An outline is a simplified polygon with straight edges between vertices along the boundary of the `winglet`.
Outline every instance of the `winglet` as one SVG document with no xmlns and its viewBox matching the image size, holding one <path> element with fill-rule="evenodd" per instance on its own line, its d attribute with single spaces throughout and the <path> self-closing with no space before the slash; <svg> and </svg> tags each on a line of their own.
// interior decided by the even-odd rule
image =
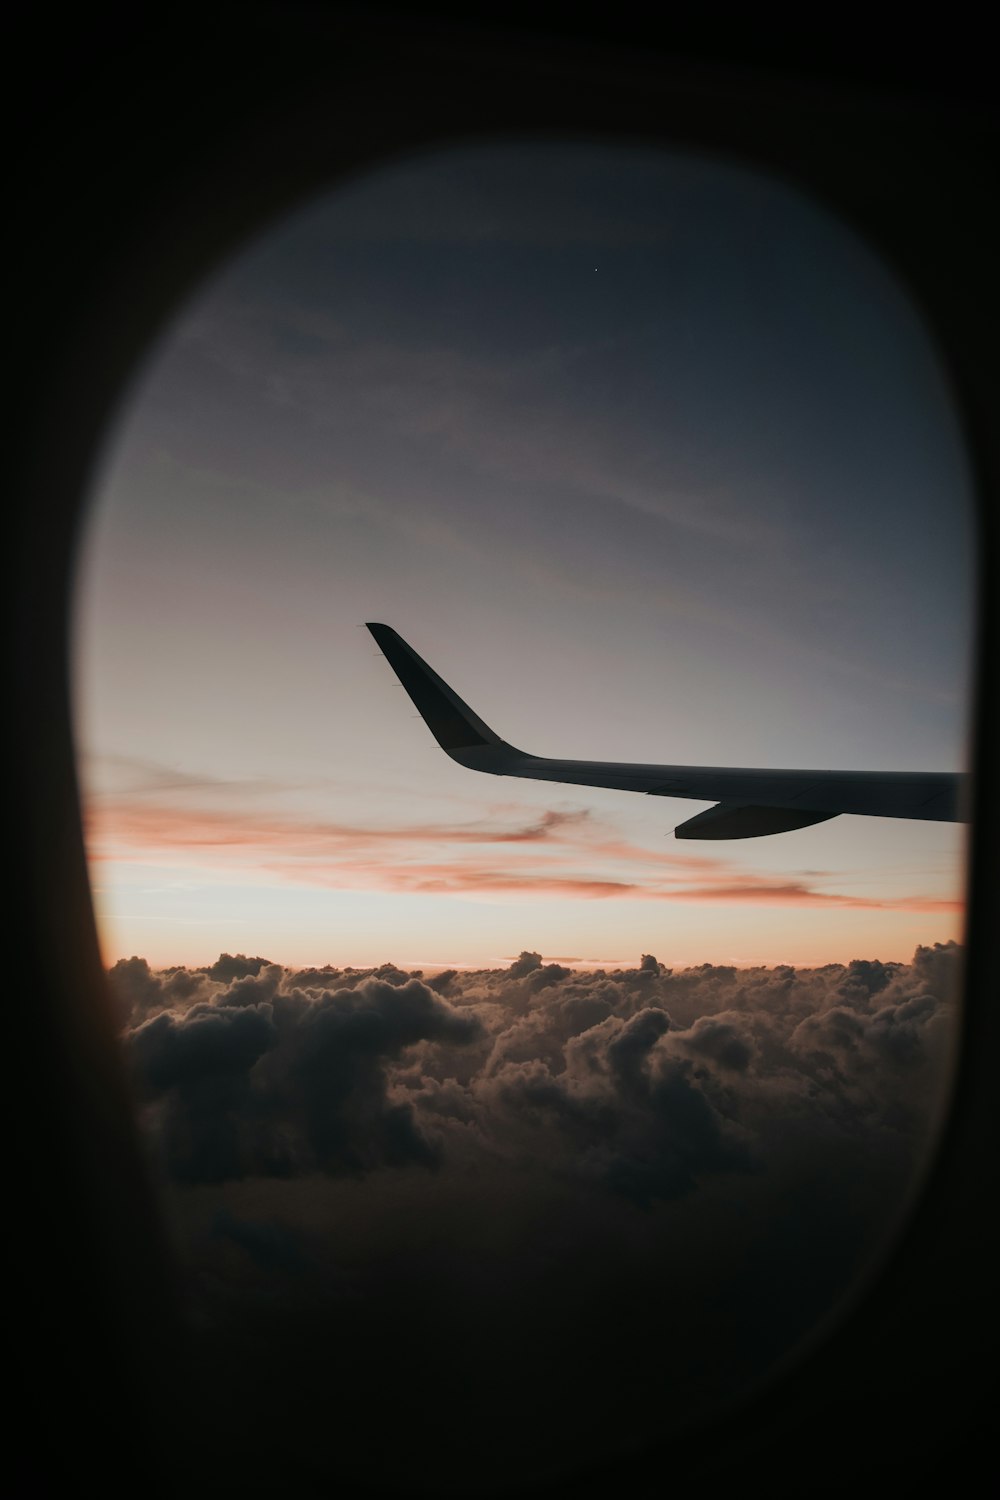
<svg viewBox="0 0 1000 1500">
<path fill-rule="evenodd" d="M 441 748 L 450 754 L 485 746 L 507 749 L 506 743 L 488 727 L 391 627 L 381 623 L 367 622 L 367 627 Z"/>
</svg>

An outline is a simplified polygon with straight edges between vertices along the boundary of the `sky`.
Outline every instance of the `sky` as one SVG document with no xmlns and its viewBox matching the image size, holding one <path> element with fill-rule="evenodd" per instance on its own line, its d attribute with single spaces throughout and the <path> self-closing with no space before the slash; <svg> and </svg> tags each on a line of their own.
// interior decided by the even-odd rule
<svg viewBox="0 0 1000 1500">
<path fill-rule="evenodd" d="M 504 739 L 540 755 L 688 764 L 944 771 L 965 769 L 973 579 L 970 482 L 952 402 L 919 317 L 873 252 L 817 203 L 733 163 L 582 143 L 489 143 L 391 162 L 269 227 L 199 287 L 147 354 L 105 443 L 80 554 L 76 597 L 74 707 L 88 851 L 99 930 L 151 1171 L 175 1258 L 188 1343 L 182 1408 L 165 1422 L 181 1472 L 188 1432 L 209 1438 L 205 1491 L 502 1494 L 665 1444 L 765 1380 L 849 1299 L 884 1254 L 919 1186 L 950 1090 L 962 965 L 963 827 L 848 816 L 774 838 L 702 845 L 670 837 L 700 803 L 482 776 L 440 752 L 363 625 L 391 624 Z"/>
<path fill-rule="evenodd" d="M 962 936 L 962 827 L 850 816 L 775 838 L 717 844 L 675 843 L 670 831 L 703 804 L 485 777 L 452 764 L 435 745 L 361 624 L 376 619 L 394 626 L 503 737 L 538 754 L 690 764 L 911 770 L 964 768 L 972 607 L 971 485 L 950 395 L 918 315 L 888 271 L 848 227 L 792 187 L 729 162 L 596 144 L 490 142 L 389 162 L 272 225 L 205 280 L 162 332 L 124 399 L 95 477 L 76 590 L 75 713 L 95 903 L 106 962 L 139 953 L 156 964 L 210 964 L 221 951 L 262 953 L 283 964 L 490 966 L 528 950 L 581 966 L 635 963 L 648 950 L 674 965 L 905 961 L 918 944 Z"/>
</svg>

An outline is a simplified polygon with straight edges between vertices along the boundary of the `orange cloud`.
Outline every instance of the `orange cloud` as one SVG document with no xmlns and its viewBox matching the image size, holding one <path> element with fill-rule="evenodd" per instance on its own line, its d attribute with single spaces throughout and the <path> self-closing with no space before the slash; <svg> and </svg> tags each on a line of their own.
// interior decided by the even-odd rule
<svg viewBox="0 0 1000 1500">
<path fill-rule="evenodd" d="M 417 823 L 398 826 L 359 826 L 330 821 L 316 822 L 228 810 L 170 806 L 134 797 L 95 801 L 86 809 L 90 860 L 162 860 L 203 851 L 230 868 L 234 862 L 293 884 L 417 893 L 603 899 L 627 898 L 682 903 L 830 907 L 943 913 L 962 910 L 962 901 L 920 894 L 883 897 L 834 891 L 797 879 L 747 871 L 721 855 L 662 854 L 611 835 L 587 810 L 549 811 L 528 821 L 460 824 Z M 502 868 L 484 862 L 472 850 L 491 845 L 509 846 Z M 442 846 L 455 852 L 441 858 Z"/>
<path fill-rule="evenodd" d="M 331 822 L 271 817 L 247 812 L 177 807 L 125 798 L 90 803 L 84 812 L 91 858 L 109 858 L 108 846 L 120 844 L 162 851 L 200 847 L 282 848 L 306 856 L 321 848 L 344 853 L 382 844 L 431 843 L 466 844 L 503 843 L 536 843 L 550 841 L 563 831 L 583 824 L 590 817 L 586 810 L 546 812 L 532 823 L 521 826 L 485 827 L 481 825 L 416 824 L 388 827 L 361 827 Z"/>
</svg>

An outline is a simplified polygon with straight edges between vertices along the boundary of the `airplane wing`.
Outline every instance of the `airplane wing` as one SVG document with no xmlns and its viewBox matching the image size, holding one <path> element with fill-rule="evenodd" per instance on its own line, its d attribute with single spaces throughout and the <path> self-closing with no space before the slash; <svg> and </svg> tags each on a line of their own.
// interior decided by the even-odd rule
<svg viewBox="0 0 1000 1500">
<path fill-rule="evenodd" d="M 674 836 L 687 839 L 731 839 L 761 836 L 809 826 L 845 813 L 937 821 L 960 821 L 966 817 L 966 777 L 953 773 L 749 769 L 572 760 L 536 756 L 512 746 L 495 733 L 393 629 L 382 623 L 368 623 L 367 627 L 441 748 L 461 766 L 491 774 L 624 790 L 717 803 L 676 827 Z"/>
</svg>

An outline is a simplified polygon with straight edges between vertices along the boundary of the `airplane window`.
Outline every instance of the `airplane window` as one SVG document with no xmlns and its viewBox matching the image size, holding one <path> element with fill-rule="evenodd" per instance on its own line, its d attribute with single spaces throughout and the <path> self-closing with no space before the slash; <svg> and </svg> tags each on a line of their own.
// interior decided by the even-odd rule
<svg viewBox="0 0 1000 1500">
<path fill-rule="evenodd" d="M 649 149 L 545 142 L 457 146 L 383 165 L 273 226 L 201 287 L 148 356 L 107 443 L 77 574 L 74 708 L 94 901 L 144 1128 L 180 1270 L 196 1367 L 220 1425 L 250 1397 L 269 1413 L 258 1440 L 272 1462 L 294 1423 L 300 1462 L 324 1477 L 348 1472 L 326 1431 L 389 1405 L 398 1440 L 362 1457 L 370 1483 L 468 1494 L 533 1476 L 565 1474 L 682 1431 L 771 1376 L 874 1272 L 913 1200 L 948 1102 L 962 955 L 973 554 L 971 483 L 951 395 L 920 317 L 888 270 L 850 228 L 792 186 L 732 162 Z"/>
</svg>

